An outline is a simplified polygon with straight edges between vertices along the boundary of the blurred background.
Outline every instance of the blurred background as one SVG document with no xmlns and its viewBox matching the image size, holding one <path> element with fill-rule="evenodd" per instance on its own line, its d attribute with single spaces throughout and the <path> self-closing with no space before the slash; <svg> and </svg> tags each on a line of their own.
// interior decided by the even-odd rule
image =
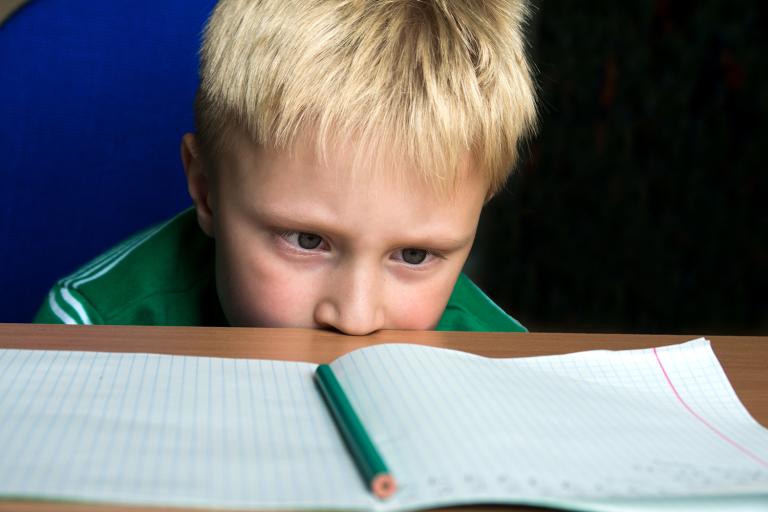
<svg viewBox="0 0 768 512">
<path fill-rule="evenodd" d="M 538 2 L 530 29 L 533 60 L 537 66 L 541 95 L 540 127 L 521 166 L 504 193 L 492 201 L 482 221 L 480 238 L 470 272 L 490 296 L 532 330 L 758 334 L 768 334 L 768 219 L 766 166 L 768 95 L 765 3 L 716 0 L 686 1 L 562 2 Z"/>
<path fill-rule="evenodd" d="M 540 92 L 540 132 L 526 143 L 523 161 L 503 192 L 491 201 L 482 217 L 478 240 L 465 271 L 498 303 L 532 331 L 740 334 L 768 334 L 768 214 L 763 152 L 768 145 L 765 117 L 768 109 L 765 50 L 766 7 L 762 3 L 716 0 L 688 1 L 562 2 L 535 2 L 528 34 Z M 179 136 L 191 129 L 199 33 L 214 0 L 30 0 L 0 27 L 0 185 L 4 190 L 0 216 L 0 322 L 29 322 L 52 283 L 126 236 L 189 205 L 178 153 Z"/>
</svg>

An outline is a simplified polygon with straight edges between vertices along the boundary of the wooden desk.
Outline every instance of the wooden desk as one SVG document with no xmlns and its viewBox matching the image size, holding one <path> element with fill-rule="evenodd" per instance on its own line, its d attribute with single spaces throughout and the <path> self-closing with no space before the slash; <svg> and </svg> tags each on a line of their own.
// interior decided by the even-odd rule
<svg viewBox="0 0 768 512">
<path fill-rule="evenodd" d="M 352 337 L 328 332 L 299 329 L 269 329 L 109 326 L 60 326 L 13 324 L 0 324 L 0 348 L 52 349 L 173 354 L 292 360 L 320 363 L 328 362 L 352 350 L 369 345 L 391 342 L 407 342 L 461 350 L 491 357 L 515 357 L 563 353 L 595 349 L 615 350 L 650 347 L 678 343 L 699 337 L 695 335 L 562 334 L 556 333 L 450 333 L 403 331 L 383 331 L 367 337 Z M 768 425 L 768 337 L 707 336 L 712 342 L 714 350 L 739 397 L 755 419 L 763 425 Z M 40 503 L 0 502 L 0 510 L 54 510 L 58 512 L 93 511 L 97 506 Z M 110 506 L 108 510 L 121 511 L 140 510 L 132 507 Z M 531 508 L 515 508 L 515 510 L 542 510 Z M 499 510 L 487 506 L 484 510 Z"/>
</svg>

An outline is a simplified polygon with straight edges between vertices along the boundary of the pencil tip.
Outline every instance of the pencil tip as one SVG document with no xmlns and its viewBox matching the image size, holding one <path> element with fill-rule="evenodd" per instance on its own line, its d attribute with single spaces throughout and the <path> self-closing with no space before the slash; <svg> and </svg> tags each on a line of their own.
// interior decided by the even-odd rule
<svg viewBox="0 0 768 512">
<path fill-rule="evenodd" d="M 397 488 L 394 478 L 388 474 L 380 474 L 375 476 L 371 484 L 372 490 L 374 495 L 381 499 L 385 499 L 388 498 L 396 492 Z"/>
</svg>

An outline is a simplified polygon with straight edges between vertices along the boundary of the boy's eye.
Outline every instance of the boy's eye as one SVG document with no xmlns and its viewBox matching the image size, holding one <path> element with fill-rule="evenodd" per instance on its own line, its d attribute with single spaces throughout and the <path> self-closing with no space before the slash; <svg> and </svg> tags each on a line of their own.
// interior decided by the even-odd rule
<svg viewBox="0 0 768 512">
<path fill-rule="evenodd" d="M 279 234 L 287 243 L 297 249 L 311 251 L 323 248 L 324 240 L 322 236 L 313 233 L 290 231 L 285 231 Z"/>
<path fill-rule="evenodd" d="M 320 236 L 310 233 L 298 233 L 297 241 L 299 246 L 303 249 L 311 250 L 317 248 L 321 244 L 322 240 Z"/>
<path fill-rule="evenodd" d="M 426 250 L 411 248 L 407 248 L 402 250 L 402 259 L 407 263 L 413 265 L 418 265 L 424 262 L 428 254 Z"/>
</svg>

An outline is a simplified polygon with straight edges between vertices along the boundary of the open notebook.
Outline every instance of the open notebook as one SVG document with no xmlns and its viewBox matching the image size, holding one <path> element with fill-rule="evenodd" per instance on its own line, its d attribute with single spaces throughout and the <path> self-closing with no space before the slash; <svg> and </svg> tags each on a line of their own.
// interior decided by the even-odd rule
<svg viewBox="0 0 768 512">
<path fill-rule="evenodd" d="M 585 352 L 565 355 L 509 359 L 490 359 L 450 350 L 403 344 L 381 345 L 353 351 L 330 365 L 400 486 L 397 494 L 383 502 L 370 495 L 313 381 L 316 364 L 273 361 L 161 355 L 0 349 L 0 499 L 34 499 L 230 508 L 259 508 L 405 510 L 448 505 L 490 503 L 533 504 L 581 510 L 768 510 L 768 431 L 752 419 L 735 394 L 706 339 L 698 339 L 679 345 L 643 350 Z"/>
</svg>

